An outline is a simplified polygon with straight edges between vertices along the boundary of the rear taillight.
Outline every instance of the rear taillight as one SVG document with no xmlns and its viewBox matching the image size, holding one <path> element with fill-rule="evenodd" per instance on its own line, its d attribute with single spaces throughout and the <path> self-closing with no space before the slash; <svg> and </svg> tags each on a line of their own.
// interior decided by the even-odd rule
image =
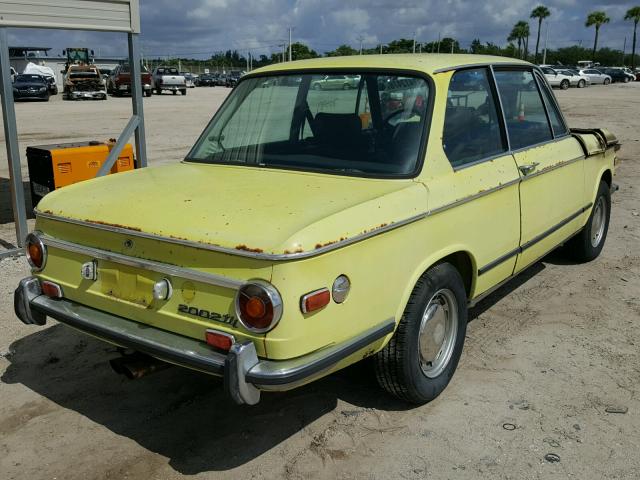
<svg viewBox="0 0 640 480">
<path fill-rule="evenodd" d="M 41 234 L 39 231 L 35 231 L 28 234 L 26 238 L 25 251 L 28 262 L 34 271 L 40 271 L 45 267 L 47 254 L 45 245 L 41 239 Z"/>
<path fill-rule="evenodd" d="M 241 323 L 249 330 L 256 333 L 263 333 L 268 331 L 276 326 L 282 314 L 282 300 L 278 292 L 272 284 L 259 280 L 255 280 L 243 285 L 239 290 L 236 296 L 236 313 Z"/>
</svg>

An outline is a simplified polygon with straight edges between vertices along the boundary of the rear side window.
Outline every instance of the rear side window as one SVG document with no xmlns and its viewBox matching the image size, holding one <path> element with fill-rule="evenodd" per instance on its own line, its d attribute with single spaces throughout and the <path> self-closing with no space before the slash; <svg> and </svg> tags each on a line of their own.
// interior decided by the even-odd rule
<svg viewBox="0 0 640 480">
<path fill-rule="evenodd" d="M 443 133 L 443 148 L 453 168 L 458 167 L 500 154 L 506 150 L 506 146 L 501 129 L 497 110 L 487 70 L 483 68 L 458 71 L 452 77 L 447 95 L 447 105 Z"/>
<path fill-rule="evenodd" d="M 555 99 L 546 82 L 543 81 L 541 77 L 537 77 L 548 112 L 554 136 L 557 137 L 562 136 L 567 134 L 567 128 L 561 116 Z"/>
<path fill-rule="evenodd" d="M 533 75 L 531 71 L 496 71 L 495 76 L 503 107 L 511 148 L 515 150 L 552 140 L 553 137 L 544 106 Z"/>
</svg>

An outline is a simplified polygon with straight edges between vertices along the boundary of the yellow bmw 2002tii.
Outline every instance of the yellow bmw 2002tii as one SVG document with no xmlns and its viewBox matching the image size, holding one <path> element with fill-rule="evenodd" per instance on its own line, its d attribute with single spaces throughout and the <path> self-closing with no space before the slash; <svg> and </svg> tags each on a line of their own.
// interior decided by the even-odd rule
<svg viewBox="0 0 640 480">
<path fill-rule="evenodd" d="M 52 192 L 38 205 L 36 230 L 28 236 L 26 250 L 34 275 L 24 279 L 15 293 L 15 310 L 22 322 L 43 325 L 47 316 L 113 344 L 146 355 L 120 358 L 113 365 L 131 376 L 142 375 L 145 363 L 159 360 L 224 377 L 227 392 L 239 403 L 256 404 L 262 391 L 291 389 L 370 356 L 382 387 L 402 399 L 419 404 L 432 400 L 446 387 L 456 369 L 465 337 L 468 306 L 560 245 L 579 262 L 595 259 L 603 248 L 608 228 L 618 141 L 604 129 L 570 130 L 542 72 L 530 63 L 504 58 L 467 55 L 385 55 L 328 58 L 280 64 L 257 70 L 243 77 L 182 162 L 99 178 Z M 311 88 L 329 75 L 350 78 L 348 89 Z"/>
</svg>

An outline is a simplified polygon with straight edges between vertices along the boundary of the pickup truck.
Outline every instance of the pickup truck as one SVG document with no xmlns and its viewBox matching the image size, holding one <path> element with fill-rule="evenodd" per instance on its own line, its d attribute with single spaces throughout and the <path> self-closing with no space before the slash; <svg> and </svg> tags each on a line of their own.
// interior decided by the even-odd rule
<svg viewBox="0 0 640 480">
<path fill-rule="evenodd" d="M 123 64 L 115 67 L 109 76 L 107 82 L 107 89 L 108 93 L 114 96 L 120 96 L 131 93 L 131 78 L 129 64 Z M 150 72 L 143 66 L 141 68 L 141 81 L 144 94 L 148 97 L 152 97 L 152 77 Z"/>
<path fill-rule="evenodd" d="M 155 90 L 156 94 L 160 95 L 165 90 L 171 91 L 175 95 L 179 90 L 182 95 L 186 95 L 187 90 L 185 77 L 179 73 L 178 69 L 174 67 L 158 66 L 153 70 L 152 77 L 153 87 Z"/>
</svg>

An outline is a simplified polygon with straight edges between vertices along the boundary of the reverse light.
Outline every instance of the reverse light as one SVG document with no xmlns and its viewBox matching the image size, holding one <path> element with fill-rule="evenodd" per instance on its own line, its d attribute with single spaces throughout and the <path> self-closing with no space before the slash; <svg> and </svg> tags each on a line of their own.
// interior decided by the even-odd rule
<svg viewBox="0 0 640 480">
<path fill-rule="evenodd" d="M 253 332 L 258 333 L 263 333 L 268 331 L 275 327 L 280 319 L 282 314 L 282 300 L 280 295 L 273 285 L 261 280 L 253 280 L 241 287 L 236 295 L 235 307 L 237 317 L 244 327 Z"/>
<path fill-rule="evenodd" d="M 339 304 L 345 301 L 349 293 L 351 285 L 349 279 L 346 275 L 342 274 L 336 278 L 332 286 L 332 295 L 334 302 Z"/>
<path fill-rule="evenodd" d="M 46 248 L 41 238 L 41 232 L 37 231 L 27 234 L 25 245 L 25 252 L 28 262 L 32 268 L 33 271 L 40 271 L 45 267 L 47 254 Z"/>
<path fill-rule="evenodd" d="M 231 347 L 235 342 L 235 339 L 232 335 L 217 331 L 208 329 L 205 333 L 205 339 L 207 344 L 215 348 L 225 351 L 229 351 Z"/>
<path fill-rule="evenodd" d="M 164 278 L 155 283 L 152 288 L 152 295 L 155 300 L 168 300 L 172 295 L 173 291 L 171 282 L 168 279 Z"/>
<path fill-rule="evenodd" d="M 320 310 L 330 303 L 331 296 L 329 291 L 327 288 L 323 288 L 307 293 L 301 297 L 300 306 L 302 313 L 310 313 L 314 311 Z"/>
<path fill-rule="evenodd" d="M 41 281 L 41 289 L 43 294 L 50 298 L 55 299 L 62 298 L 63 294 L 60 285 L 49 281 Z"/>
</svg>

